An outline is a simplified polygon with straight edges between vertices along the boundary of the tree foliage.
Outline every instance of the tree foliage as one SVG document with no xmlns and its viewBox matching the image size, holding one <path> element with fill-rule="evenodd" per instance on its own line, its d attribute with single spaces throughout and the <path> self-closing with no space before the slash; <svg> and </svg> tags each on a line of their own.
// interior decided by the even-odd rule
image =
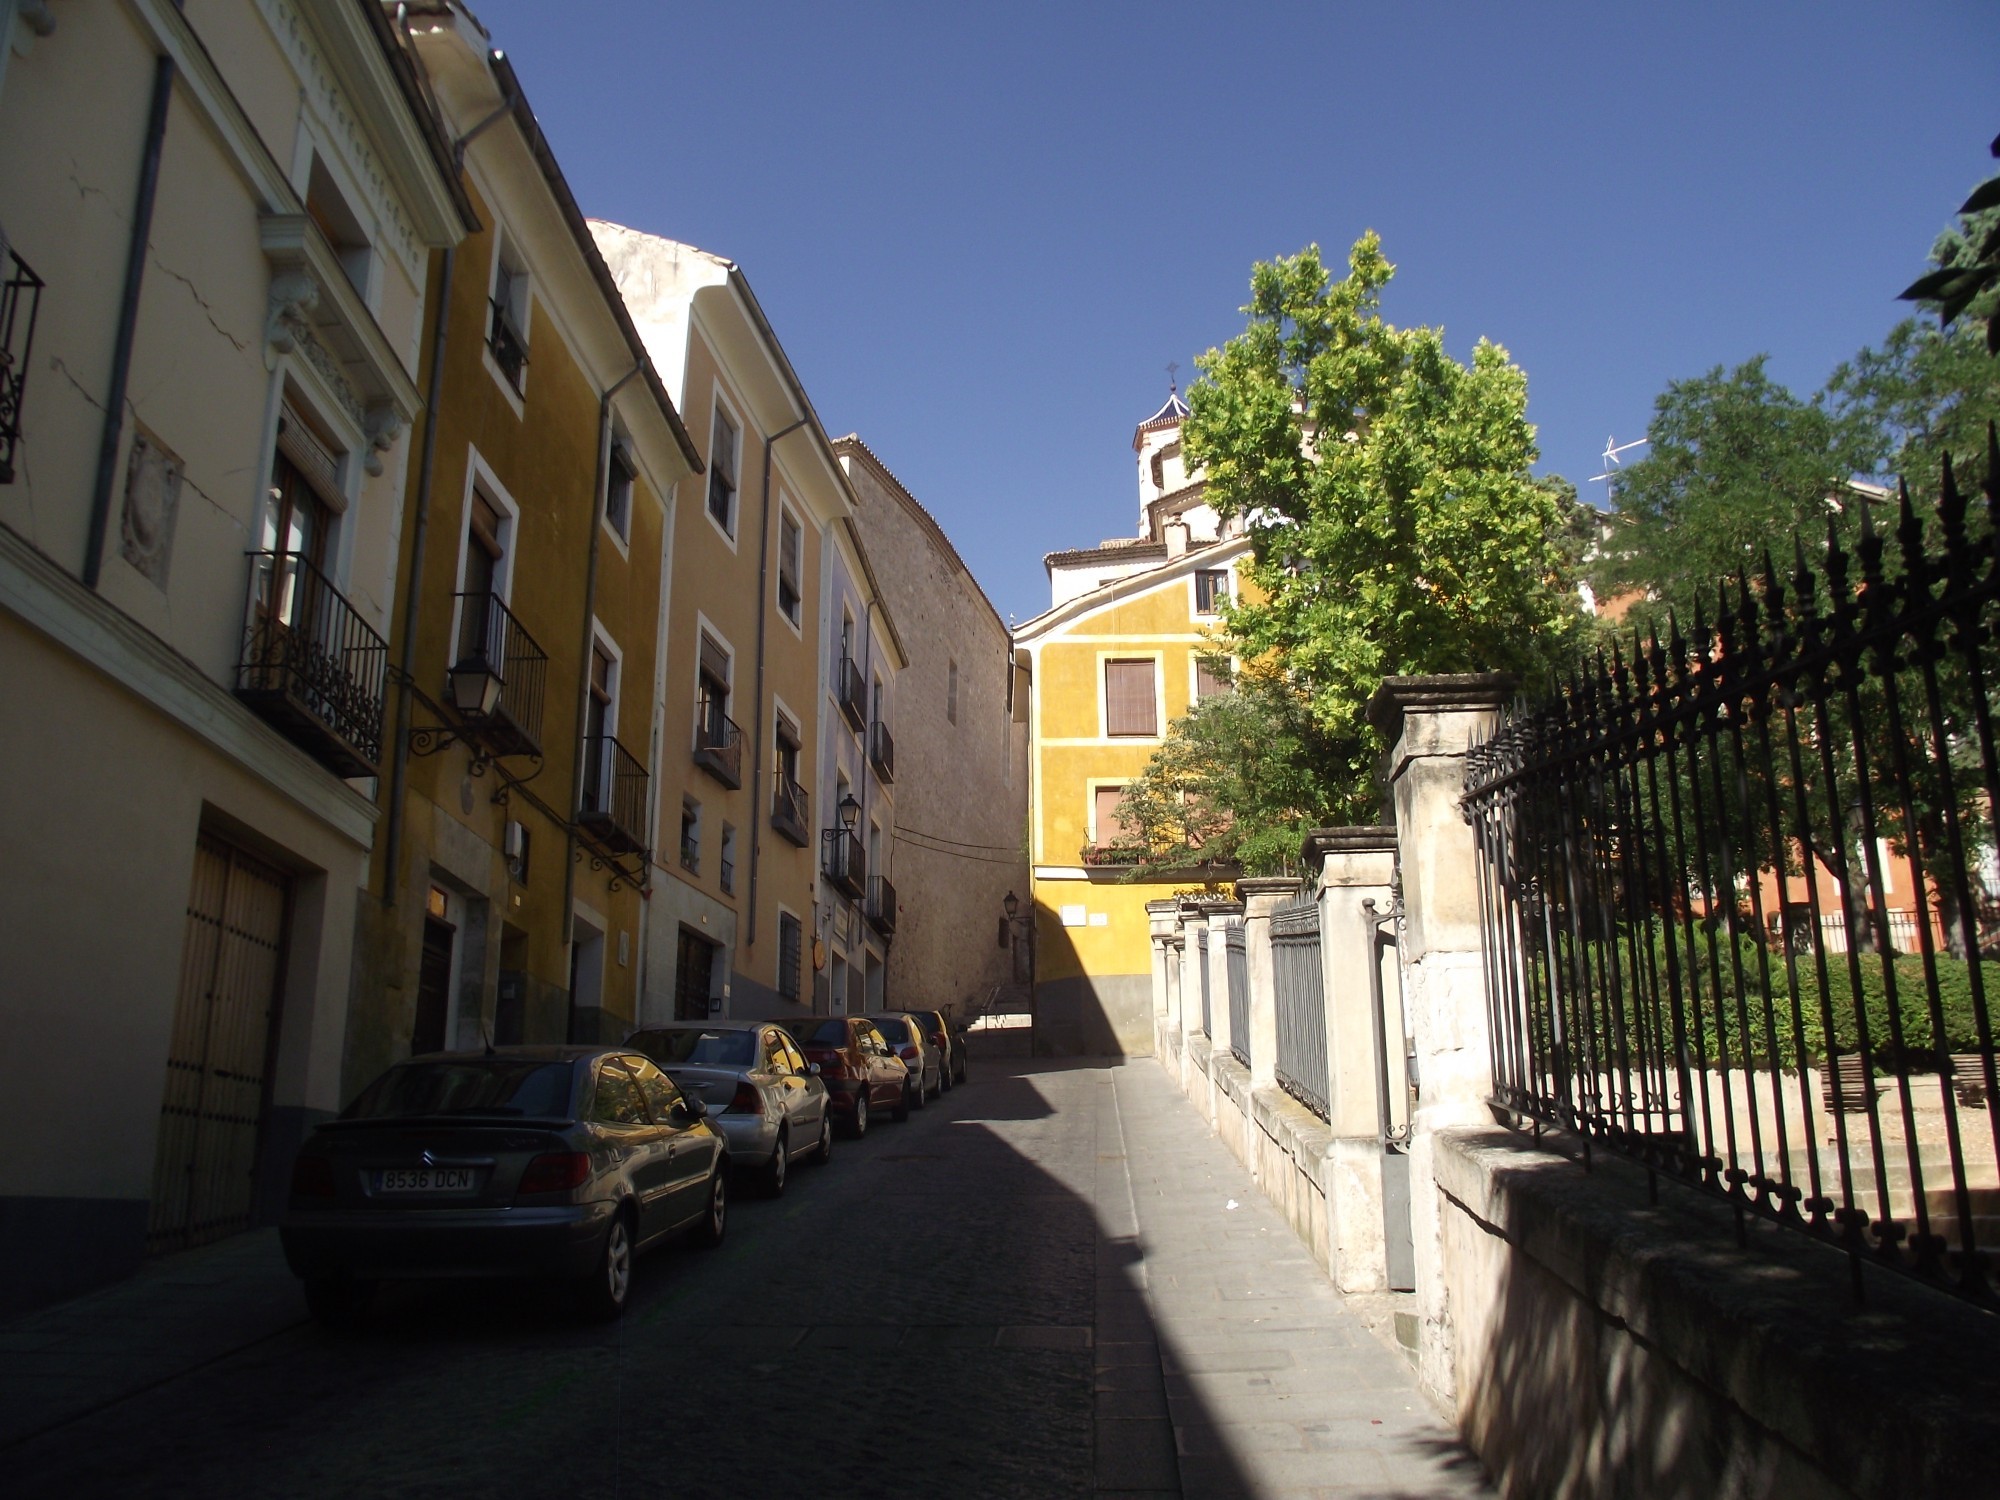
<svg viewBox="0 0 2000 1500">
<path fill-rule="evenodd" d="M 1136 793 L 1137 817 L 1155 848 L 1183 842 L 1171 809 L 1190 800 L 1228 814 L 1226 833 L 1248 868 L 1269 868 L 1295 847 L 1299 828 L 1369 816 L 1379 803 L 1375 764 L 1381 748 L 1363 711 L 1387 675 L 1493 669 L 1534 672 L 1559 659 L 1582 623 L 1574 577 L 1579 544 L 1572 487 L 1534 477 L 1535 431 L 1526 419 L 1526 377 L 1499 346 L 1480 340 L 1468 365 L 1451 358 L 1438 328 L 1396 328 L 1379 315 L 1379 295 L 1395 273 L 1372 231 L 1352 247 L 1346 277 L 1334 278 L 1316 247 L 1254 267 L 1244 332 L 1200 358 L 1182 436 L 1190 463 L 1204 475 L 1208 504 L 1242 525 L 1252 544 L 1242 599 L 1224 612 L 1220 648 L 1247 664 L 1234 704 L 1211 700 L 1176 727 Z M 1257 751 L 1257 769 L 1236 786 L 1227 761 L 1242 748 Z"/>
</svg>

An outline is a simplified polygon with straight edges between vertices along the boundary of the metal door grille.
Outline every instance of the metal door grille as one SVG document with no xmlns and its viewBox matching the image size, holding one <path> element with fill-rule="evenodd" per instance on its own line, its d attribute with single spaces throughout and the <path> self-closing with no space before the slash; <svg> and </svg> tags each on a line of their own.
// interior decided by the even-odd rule
<svg viewBox="0 0 2000 1500">
<path fill-rule="evenodd" d="M 287 877 L 220 840 L 204 835 L 198 840 L 157 1147 L 154 1186 L 146 1244 L 149 1254 L 177 1250 L 225 1237 L 250 1226 L 257 1150 L 266 1106 L 266 1074 L 288 901 Z"/>
</svg>

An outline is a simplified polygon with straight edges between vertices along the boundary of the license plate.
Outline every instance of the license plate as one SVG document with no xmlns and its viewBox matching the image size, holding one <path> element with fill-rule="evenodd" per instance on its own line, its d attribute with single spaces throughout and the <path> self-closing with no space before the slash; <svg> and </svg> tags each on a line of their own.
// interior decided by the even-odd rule
<svg viewBox="0 0 2000 1500">
<path fill-rule="evenodd" d="M 377 1172 L 376 1191 L 382 1193 L 426 1193 L 471 1192 L 475 1185 L 475 1171 L 469 1167 L 448 1168 L 388 1169 Z"/>
</svg>

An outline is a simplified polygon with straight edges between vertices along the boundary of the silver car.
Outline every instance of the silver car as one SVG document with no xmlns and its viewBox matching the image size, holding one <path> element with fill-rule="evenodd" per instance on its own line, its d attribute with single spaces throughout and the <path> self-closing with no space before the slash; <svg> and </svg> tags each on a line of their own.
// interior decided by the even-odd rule
<svg viewBox="0 0 2000 1500">
<path fill-rule="evenodd" d="M 819 1165 L 831 1160 L 833 1120 L 819 1066 L 806 1060 L 795 1041 L 780 1025 L 768 1023 L 679 1024 L 634 1032 L 626 1045 L 652 1059 L 689 1094 L 703 1098 L 709 1107 L 708 1121 L 723 1132 L 732 1166 L 756 1173 L 767 1195 L 783 1193 L 792 1161 L 803 1157 Z"/>
</svg>

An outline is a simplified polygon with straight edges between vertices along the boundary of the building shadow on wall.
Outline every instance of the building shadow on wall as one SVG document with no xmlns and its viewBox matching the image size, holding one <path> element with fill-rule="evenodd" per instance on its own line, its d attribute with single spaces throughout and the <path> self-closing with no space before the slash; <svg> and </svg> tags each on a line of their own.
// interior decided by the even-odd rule
<svg viewBox="0 0 2000 1500">
<path fill-rule="evenodd" d="M 1089 973 L 1058 911 L 1037 903 L 1036 1002 L 1036 1044 L 1039 1054 L 1054 1058 L 1089 1058 L 1112 1061 L 1152 1054 L 1152 975 L 1094 975 Z"/>
</svg>

